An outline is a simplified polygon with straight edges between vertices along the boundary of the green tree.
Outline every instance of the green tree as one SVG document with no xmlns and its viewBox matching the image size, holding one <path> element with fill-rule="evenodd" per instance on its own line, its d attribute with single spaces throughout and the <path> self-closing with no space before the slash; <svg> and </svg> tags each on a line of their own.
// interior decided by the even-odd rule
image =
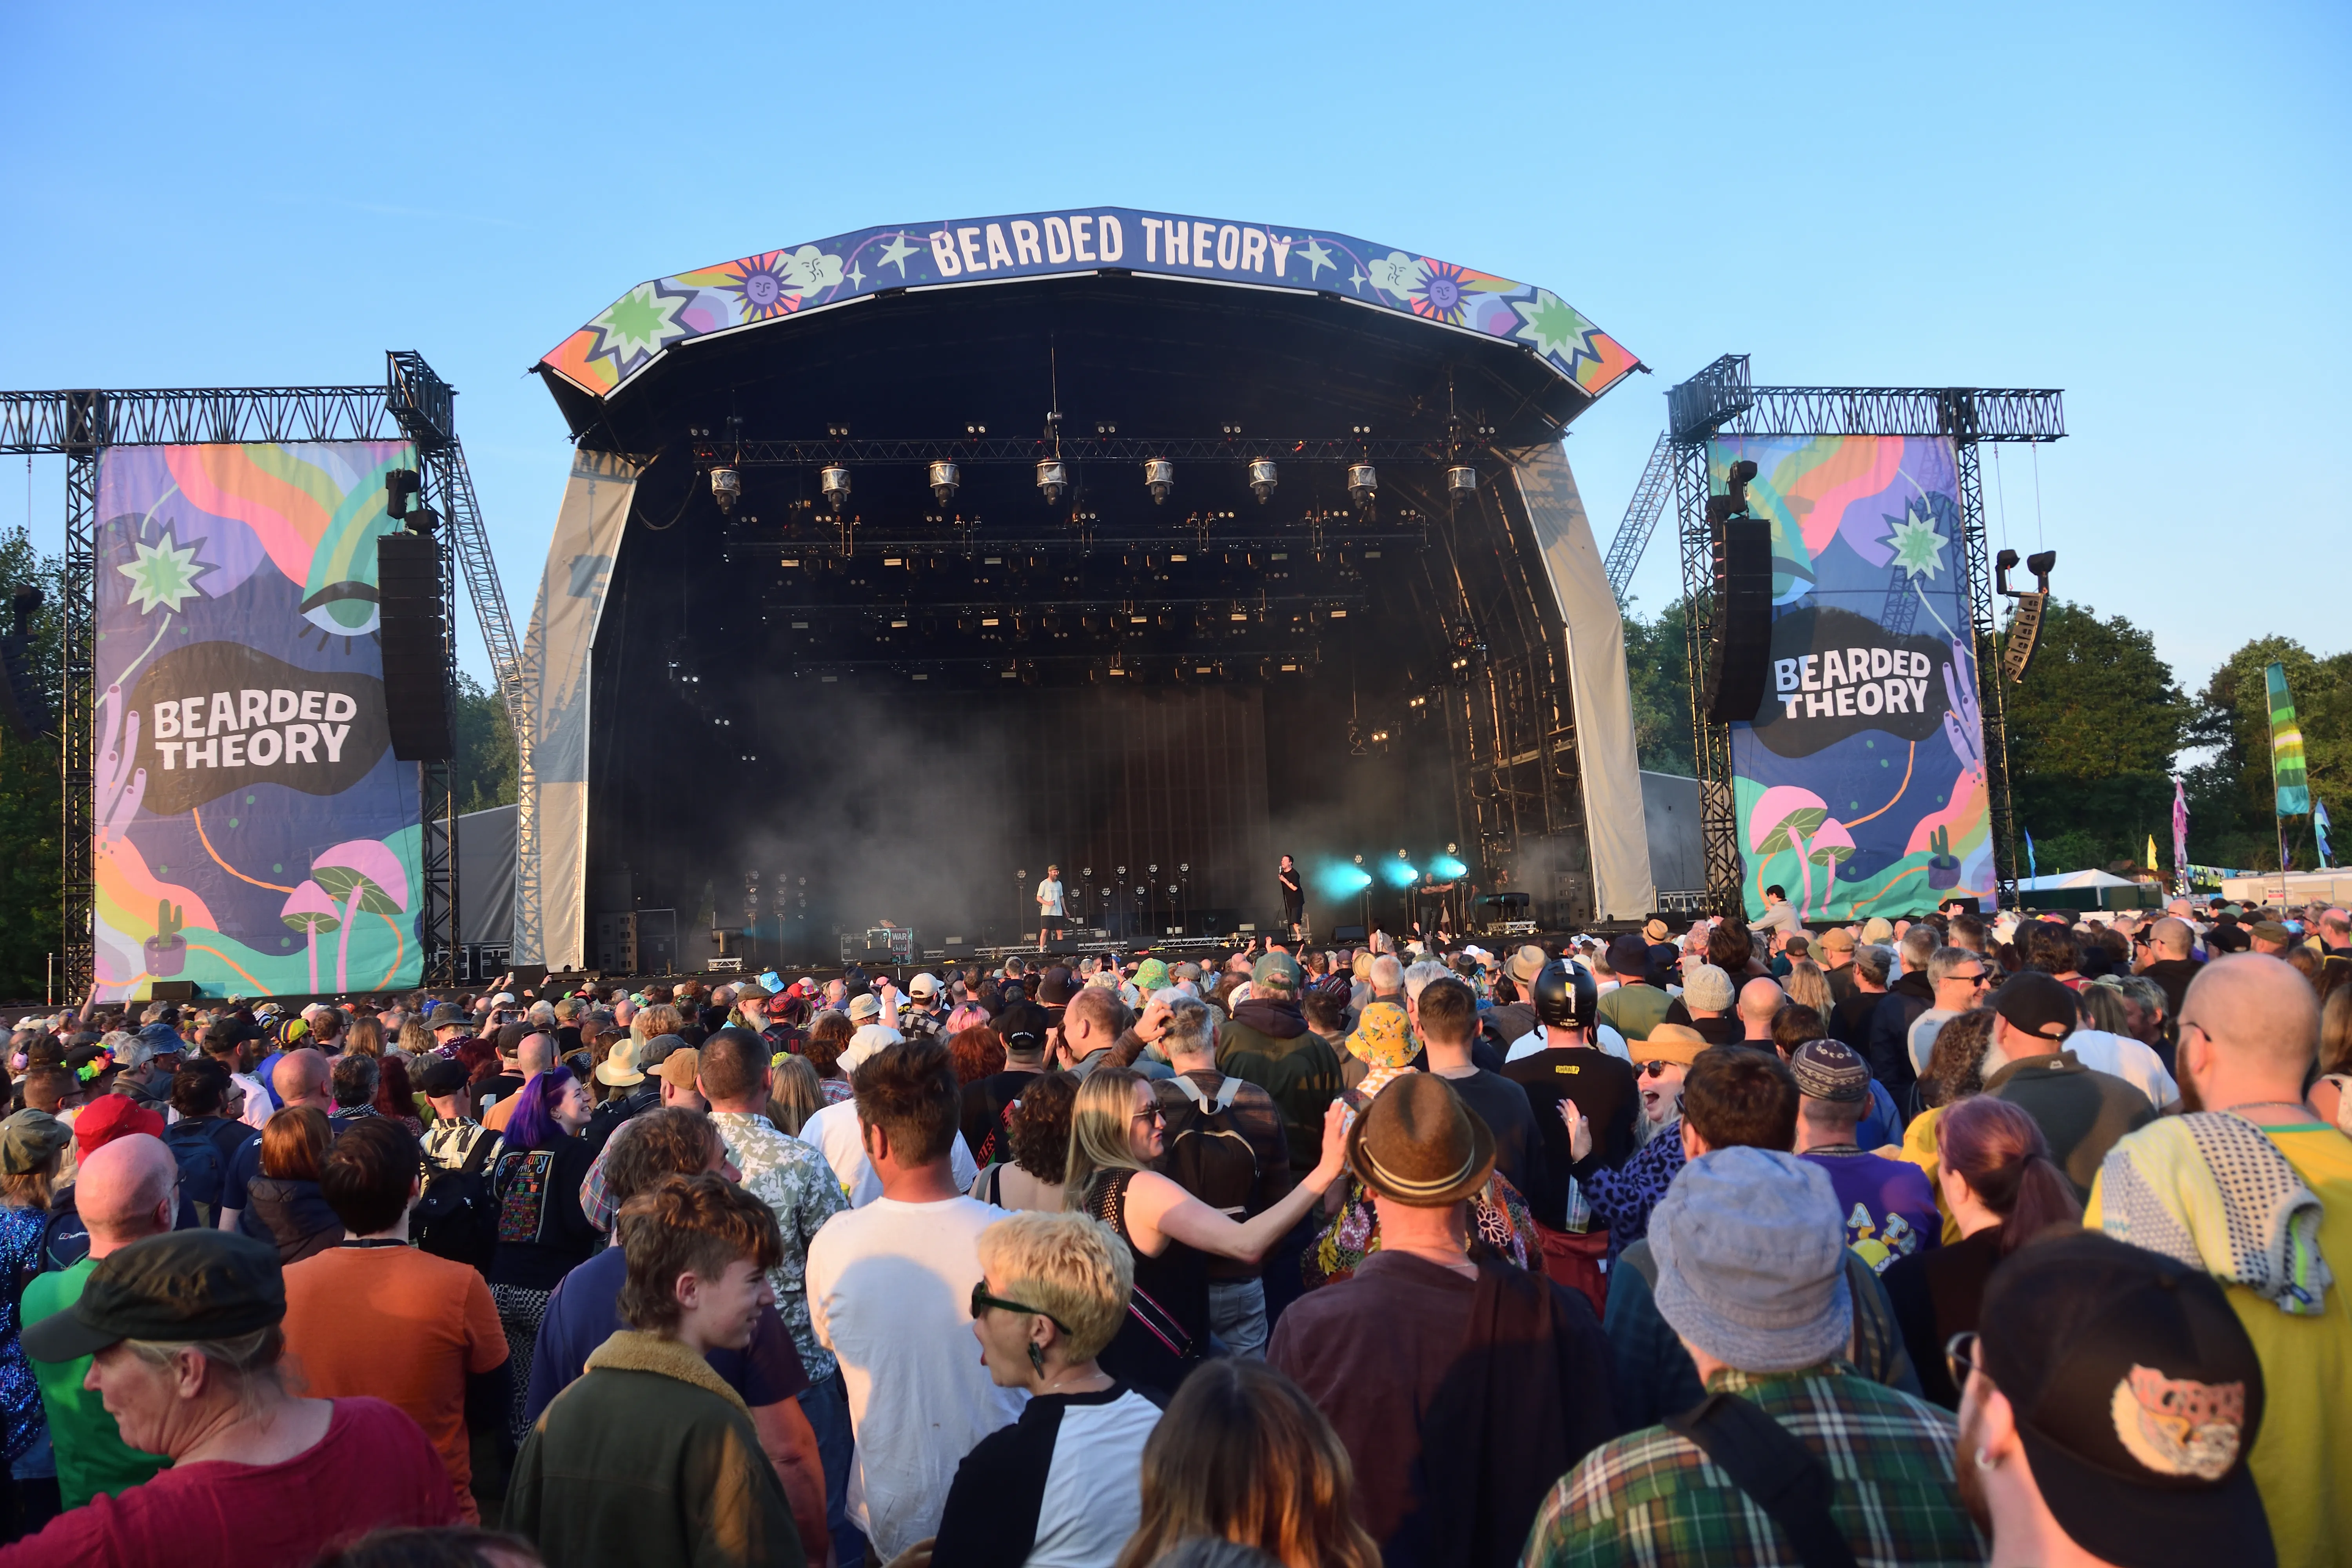
<svg viewBox="0 0 2352 1568">
<path fill-rule="evenodd" d="M 1646 770 L 1695 777 L 1691 699 L 1686 658 L 1687 635 L 1683 605 L 1679 600 L 1670 603 L 1654 619 L 1645 621 L 1629 608 L 1623 618 L 1623 630 L 1639 766 Z"/>
<path fill-rule="evenodd" d="M 2094 867 L 2120 869 L 2142 863 L 2147 837 L 2169 844 L 2171 774 L 2192 710 L 2148 633 L 2119 615 L 2104 619 L 2084 605 L 2054 601 L 2046 611 L 2039 649 L 2024 681 L 2006 690 L 2009 756 L 2017 820 L 2036 838 L 2039 866 L 2052 871 Z"/>
<path fill-rule="evenodd" d="M 60 950 L 60 757 L 53 735 L 25 742 L 0 730 L 0 997 L 28 999 L 43 996 L 48 955 Z M 45 600 L 32 625 L 31 684 L 40 689 L 55 722 L 60 700 L 58 560 L 40 556 L 21 527 L 0 535 L 0 616 L 9 616 L 16 588 L 29 584 L 41 589 Z"/>
<path fill-rule="evenodd" d="M 454 783 L 459 812 L 470 812 L 512 804 L 517 800 L 519 771 L 514 733 L 503 698 L 494 689 L 485 688 L 468 673 L 458 672 L 453 716 L 457 751 Z"/>
<path fill-rule="evenodd" d="M 2192 857 L 2200 863 L 2273 870 L 2280 863 L 2264 667 L 2273 662 L 2283 664 L 2304 740 L 2311 788 L 2338 823 L 2352 804 L 2352 652 L 2317 658 L 2292 639 L 2264 637 L 2242 646 L 2217 669 L 2200 696 L 2187 742 L 2210 751 L 2210 759 L 2187 773 Z M 2289 855 L 2295 868 L 2309 869 L 2316 863 L 2308 817 L 2287 821 Z M 2347 845 L 2337 844 L 2339 864 Z"/>
</svg>

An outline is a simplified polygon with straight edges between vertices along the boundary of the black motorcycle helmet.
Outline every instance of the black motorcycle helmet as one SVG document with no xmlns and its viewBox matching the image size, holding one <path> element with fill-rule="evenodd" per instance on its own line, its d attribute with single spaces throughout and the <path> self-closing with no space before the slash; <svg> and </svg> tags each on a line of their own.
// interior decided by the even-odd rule
<svg viewBox="0 0 2352 1568">
<path fill-rule="evenodd" d="M 1591 976 L 1582 966 L 1555 959 L 1538 973 L 1533 986 L 1533 1003 L 1539 1020 L 1548 1026 L 1590 1028 L 1597 1016 L 1598 992 Z"/>
</svg>

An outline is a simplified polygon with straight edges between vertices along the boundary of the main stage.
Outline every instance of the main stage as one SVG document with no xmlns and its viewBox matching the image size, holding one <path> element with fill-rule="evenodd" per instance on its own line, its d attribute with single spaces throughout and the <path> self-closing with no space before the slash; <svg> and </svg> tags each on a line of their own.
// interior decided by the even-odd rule
<svg viewBox="0 0 2352 1568">
<path fill-rule="evenodd" d="M 653 280 L 627 292 L 539 364 L 579 448 L 526 645 L 537 696 L 519 833 L 515 959 L 635 971 L 657 942 L 685 968 L 724 943 L 761 963 L 820 962 L 879 921 L 915 927 L 923 946 L 1006 944 L 1035 931 L 1034 884 L 1059 864 L 1074 925 L 1130 942 L 1275 929 L 1279 855 L 1297 858 L 1314 924 L 1398 923 L 1403 886 L 1437 863 L 1479 891 L 1527 891 L 1548 924 L 1643 914 L 1653 904 L 1618 614 L 1559 441 L 1570 422 L 1637 366 L 1633 355 L 1549 291 L 1347 236 L 1108 207 L 864 230 Z"/>
</svg>

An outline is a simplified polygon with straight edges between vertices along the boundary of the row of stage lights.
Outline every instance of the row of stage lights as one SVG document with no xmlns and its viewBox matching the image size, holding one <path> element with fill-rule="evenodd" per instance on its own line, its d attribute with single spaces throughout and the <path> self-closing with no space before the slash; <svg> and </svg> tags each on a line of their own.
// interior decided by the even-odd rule
<svg viewBox="0 0 2352 1568">
<path fill-rule="evenodd" d="M 1068 467 L 1061 458 L 1045 458 L 1035 465 L 1035 484 L 1045 505 L 1058 505 L 1072 486 Z M 1379 479 L 1374 464 L 1360 463 L 1349 466 L 1347 486 L 1349 500 L 1360 509 L 1369 509 L 1377 497 Z M 851 472 L 845 465 L 830 464 L 820 469 L 820 489 L 832 510 L 839 513 L 851 495 Z M 943 458 L 929 463 L 929 485 L 939 506 L 950 505 L 961 484 L 960 465 Z M 710 470 L 711 491 L 722 512 L 730 515 L 742 492 L 739 469 L 721 466 Z M 1156 504 L 1164 502 L 1175 485 L 1175 463 L 1156 458 L 1142 464 L 1145 487 Z M 1279 482 L 1277 464 L 1270 458 L 1255 458 L 1246 464 L 1248 484 L 1259 503 L 1269 501 Z M 1448 497 L 1458 500 L 1474 494 L 1478 484 L 1475 468 L 1457 463 L 1445 470 Z"/>
<path fill-rule="evenodd" d="M 1349 898 L 1370 888 L 1376 879 L 1386 881 L 1392 889 L 1409 889 L 1420 879 L 1423 869 L 1415 866 L 1407 848 L 1399 847 L 1391 858 L 1373 858 L 1370 861 L 1361 853 L 1355 855 L 1351 862 L 1328 864 L 1321 879 L 1330 893 Z M 1442 853 L 1430 858 L 1426 869 L 1447 882 L 1467 875 L 1467 866 L 1456 858 L 1457 845 L 1448 843 Z"/>
</svg>

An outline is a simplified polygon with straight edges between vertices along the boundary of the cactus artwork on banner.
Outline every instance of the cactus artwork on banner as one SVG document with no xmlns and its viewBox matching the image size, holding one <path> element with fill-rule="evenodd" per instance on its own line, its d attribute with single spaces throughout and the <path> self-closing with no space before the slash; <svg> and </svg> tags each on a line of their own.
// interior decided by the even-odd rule
<svg viewBox="0 0 2352 1568">
<path fill-rule="evenodd" d="M 1951 897 L 1977 897 L 1990 911 L 1995 890 L 1987 780 L 1953 445 L 1948 439 L 1892 437 L 1727 437 L 1708 447 L 1715 489 L 1724 490 L 1730 466 L 1745 458 L 1759 465 L 1747 490 L 1752 510 L 1772 523 L 1772 666 L 1759 712 L 1731 726 L 1731 755 L 1748 912 L 1762 915 L 1767 887 L 1783 886 L 1804 921 L 1843 921 L 1927 912 Z"/>
<path fill-rule="evenodd" d="M 383 474 L 415 463 L 405 442 L 110 447 L 100 457 L 98 489 L 94 844 L 96 976 L 102 999 L 142 999 L 157 980 L 193 983 L 204 997 L 404 989 L 421 979 L 421 826 L 415 766 L 393 758 L 383 696 L 375 540 L 394 527 L 384 509 Z"/>
</svg>

